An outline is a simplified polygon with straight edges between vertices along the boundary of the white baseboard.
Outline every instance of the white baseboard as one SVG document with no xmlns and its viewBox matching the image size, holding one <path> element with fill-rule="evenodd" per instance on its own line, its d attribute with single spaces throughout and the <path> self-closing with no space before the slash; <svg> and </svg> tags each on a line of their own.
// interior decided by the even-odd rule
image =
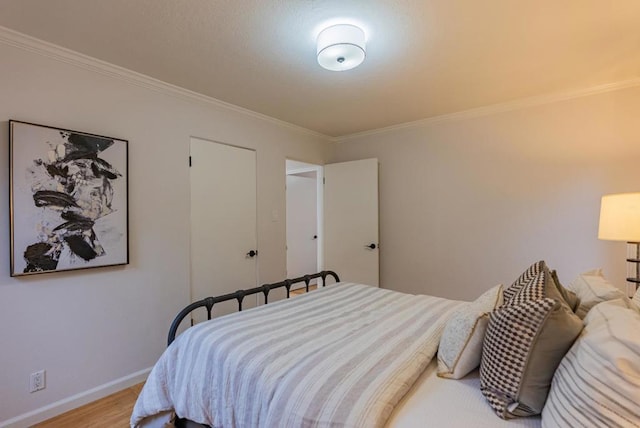
<svg viewBox="0 0 640 428">
<path fill-rule="evenodd" d="M 0 428 L 26 428 L 66 412 L 137 384 L 145 381 L 152 368 L 147 368 L 126 376 L 88 390 L 45 406 L 4 421 L 0 421 Z"/>
</svg>

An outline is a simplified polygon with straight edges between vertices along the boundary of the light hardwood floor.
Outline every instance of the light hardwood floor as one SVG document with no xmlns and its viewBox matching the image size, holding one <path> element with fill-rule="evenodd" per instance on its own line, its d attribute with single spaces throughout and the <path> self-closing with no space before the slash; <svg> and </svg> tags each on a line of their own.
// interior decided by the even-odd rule
<svg viewBox="0 0 640 428">
<path fill-rule="evenodd" d="M 306 288 L 303 286 L 302 288 L 291 290 L 290 295 L 293 296 L 304 294 L 306 293 Z M 317 285 L 310 285 L 309 290 L 311 291 L 316 289 L 317 287 Z"/>
<path fill-rule="evenodd" d="M 124 428 L 129 427 L 129 421 L 136 400 L 142 388 L 143 384 L 141 383 L 101 399 L 65 413 L 36 425 L 32 428 L 61 428 L 66 427 L 73 428 L 77 427 L 98 428 Z"/>
</svg>

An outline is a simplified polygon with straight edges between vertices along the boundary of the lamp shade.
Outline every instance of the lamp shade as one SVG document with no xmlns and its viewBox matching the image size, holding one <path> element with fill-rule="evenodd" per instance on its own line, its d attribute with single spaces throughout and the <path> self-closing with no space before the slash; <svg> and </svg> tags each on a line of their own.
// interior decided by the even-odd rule
<svg viewBox="0 0 640 428">
<path fill-rule="evenodd" d="M 345 71 L 356 67 L 364 61 L 366 53 L 365 46 L 365 34 L 363 30 L 355 25 L 345 24 L 339 24 L 328 27 L 321 31 L 317 38 L 317 59 L 319 64 L 324 68 L 333 71 Z"/>
<path fill-rule="evenodd" d="M 609 240 L 633 242 L 640 242 L 640 193 L 625 193 L 621 194 L 614 194 L 602 196 L 599 224 L 598 238 L 604 240 Z"/>
</svg>

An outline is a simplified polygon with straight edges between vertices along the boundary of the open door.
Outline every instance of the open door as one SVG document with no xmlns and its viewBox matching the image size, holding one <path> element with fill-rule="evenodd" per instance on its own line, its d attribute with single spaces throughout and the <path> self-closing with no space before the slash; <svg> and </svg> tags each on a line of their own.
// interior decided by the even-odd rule
<svg viewBox="0 0 640 428">
<path fill-rule="evenodd" d="M 378 159 L 366 159 L 355 161 L 324 165 L 324 268 L 336 271 L 342 281 L 355 282 L 379 287 L 379 264 L 378 195 Z"/>
</svg>

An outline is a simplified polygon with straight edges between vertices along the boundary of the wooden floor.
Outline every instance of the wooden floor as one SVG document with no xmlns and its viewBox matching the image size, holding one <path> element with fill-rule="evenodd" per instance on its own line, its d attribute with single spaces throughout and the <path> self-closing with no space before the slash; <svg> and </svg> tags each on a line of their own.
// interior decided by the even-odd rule
<svg viewBox="0 0 640 428">
<path fill-rule="evenodd" d="M 291 290 L 290 295 L 293 296 L 304 294 L 306 293 L 306 289 L 307 288 L 303 287 L 302 288 Z M 317 287 L 317 285 L 310 285 L 309 287 L 309 291 L 315 290 Z"/>
<path fill-rule="evenodd" d="M 124 428 L 129 427 L 129 421 L 136 400 L 142 388 L 143 383 L 141 383 L 76 409 L 70 411 L 36 425 L 32 428 L 59 428 L 66 427 L 73 428 L 77 427 L 104 428 Z M 305 287 L 290 292 L 292 297 L 306 293 Z M 309 290 L 315 290 L 317 286 L 311 285 Z"/>
<path fill-rule="evenodd" d="M 142 388 L 143 384 L 141 383 L 76 409 L 70 411 L 41 423 L 34 426 L 34 428 L 58 428 L 67 427 L 72 428 L 76 427 L 97 428 L 124 428 L 129 427 L 129 422 L 135 402 Z"/>
</svg>

